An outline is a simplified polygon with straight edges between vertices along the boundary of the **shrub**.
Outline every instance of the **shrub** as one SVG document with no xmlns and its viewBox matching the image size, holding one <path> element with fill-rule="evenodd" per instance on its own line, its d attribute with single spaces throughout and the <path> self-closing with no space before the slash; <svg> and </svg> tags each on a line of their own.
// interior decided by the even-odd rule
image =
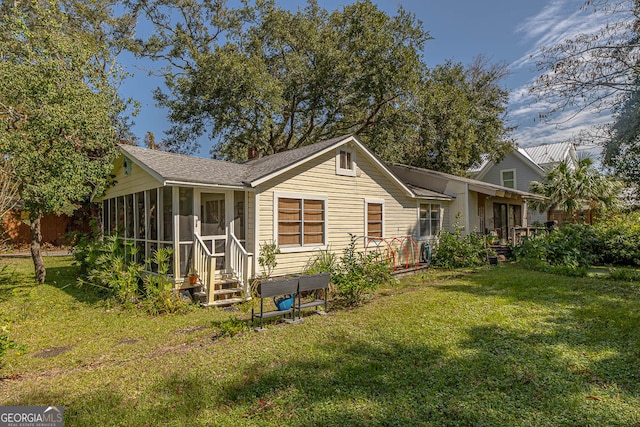
<svg viewBox="0 0 640 427">
<path fill-rule="evenodd" d="M 486 263 L 487 251 L 485 244 L 484 236 L 475 233 L 471 233 L 463 237 L 461 232 L 465 229 L 457 224 L 456 225 L 453 233 L 445 231 L 440 231 L 438 242 L 435 248 L 432 263 L 433 265 L 450 269 L 455 268 L 461 268 L 479 266 Z"/>
<path fill-rule="evenodd" d="M 558 229 L 553 230 L 547 233 L 530 238 L 514 249 L 514 255 L 517 261 L 530 268 L 542 271 L 572 276 L 585 276 L 589 266 L 598 261 L 602 246 L 593 227 L 585 224 L 568 224 Z"/>
<path fill-rule="evenodd" d="M 145 276 L 143 280 L 144 288 L 144 293 L 142 305 L 149 314 L 155 315 L 182 311 L 186 306 L 177 292 L 173 289 L 173 285 L 171 281 L 167 279 L 167 275 L 171 258 L 172 250 L 168 248 L 163 248 L 154 252 L 151 258 L 147 263 L 157 265 L 157 274 L 149 274 Z"/>
<path fill-rule="evenodd" d="M 391 269 L 388 263 L 378 261 L 376 253 L 366 253 L 356 250 L 356 240 L 355 236 L 350 234 L 350 243 L 344 250 L 339 262 L 336 270 L 332 275 L 332 281 L 336 287 L 335 291 L 338 298 L 347 305 L 357 305 L 362 303 L 368 294 L 374 291 L 382 284 L 390 280 L 391 276 Z"/>
<path fill-rule="evenodd" d="M 640 265 L 640 228 L 640 212 L 633 212 L 623 214 L 609 215 L 597 223 L 594 227 L 598 235 L 602 245 L 602 261 L 607 264 L 620 265 Z"/>
<path fill-rule="evenodd" d="M 333 275 L 338 269 L 338 261 L 337 257 L 335 253 L 328 250 L 319 250 L 314 257 L 310 258 L 308 262 L 304 269 L 304 274 L 309 275 L 323 273 L 329 273 Z"/>
</svg>

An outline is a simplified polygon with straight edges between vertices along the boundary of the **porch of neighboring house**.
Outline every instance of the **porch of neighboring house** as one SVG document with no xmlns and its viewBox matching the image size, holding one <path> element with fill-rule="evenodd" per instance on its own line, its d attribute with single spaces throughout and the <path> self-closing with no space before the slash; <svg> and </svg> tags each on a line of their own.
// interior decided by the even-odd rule
<svg viewBox="0 0 640 427">
<path fill-rule="evenodd" d="M 102 200 L 102 224 L 106 234 L 118 233 L 123 240 L 130 241 L 137 249 L 134 260 L 141 263 L 150 259 L 155 251 L 161 248 L 170 248 L 173 252 L 170 262 L 168 274 L 173 281 L 176 290 L 190 292 L 191 296 L 205 306 L 226 305 L 244 301 L 249 294 L 249 280 L 253 275 L 253 253 L 247 251 L 247 235 L 249 192 L 227 189 L 172 186 L 165 186 L 107 199 Z M 149 274 L 157 273 L 158 265 L 146 264 L 145 268 Z M 190 273 L 196 273 L 198 277 L 193 284 L 189 279 Z"/>
</svg>

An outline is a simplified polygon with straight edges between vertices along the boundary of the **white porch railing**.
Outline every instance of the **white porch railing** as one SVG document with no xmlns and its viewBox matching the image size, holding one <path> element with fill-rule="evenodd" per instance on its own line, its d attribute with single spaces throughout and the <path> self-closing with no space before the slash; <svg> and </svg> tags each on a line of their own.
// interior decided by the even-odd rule
<svg viewBox="0 0 640 427">
<path fill-rule="evenodd" d="M 195 240 L 194 243 L 194 266 L 201 279 L 204 288 L 203 291 L 207 293 L 208 303 L 213 299 L 214 281 L 216 262 L 217 257 L 212 255 L 208 248 L 198 233 L 194 233 Z"/>
<path fill-rule="evenodd" d="M 246 298 L 250 296 L 249 287 L 249 279 L 252 274 L 252 267 L 253 265 L 252 260 L 253 254 L 247 252 L 235 235 L 230 234 L 228 239 L 229 243 L 229 260 L 228 265 L 231 271 L 238 280 Z"/>
</svg>

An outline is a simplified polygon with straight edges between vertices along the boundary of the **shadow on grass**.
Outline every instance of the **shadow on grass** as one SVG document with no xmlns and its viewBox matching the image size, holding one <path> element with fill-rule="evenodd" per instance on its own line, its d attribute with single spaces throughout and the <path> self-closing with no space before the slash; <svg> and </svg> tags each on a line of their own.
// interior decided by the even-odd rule
<svg viewBox="0 0 640 427">
<path fill-rule="evenodd" d="M 80 302 L 88 304 L 94 304 L 102 301 L 109 297 L 107 293 L 94 286 L 87 284 L 79 285 L 80 272 L 77 267 L 69 265 L 70 266 L 60 266 L 47 268 L 46 283 L 63 291 Z"/>
<path fill-rule="evenodd" d="M 419 313 L 405 313 L 413 333 L 400 338 L 391 330 L 371 328 L 367 340 L 355 339 L 344 329 L 329 329 L 315 344 L 295 337 L 288 348 L 277 349 L 272 353 L 258 351 L 224 370 L 209 368 L 206 363 L 169 369 L 159 377 L 148 373 L 149 383 L 130 394 L 97 386 L 88 391 L 67 392 L 44 390 L 23 395 L 15 404 L 64 403 L 69 425 L 333 425 L 367 426 L 372 425 L 490 425 L 635 425 L 640 417 L 638 406 L 640 387 L 639 321 L 634 309 L 638 304 L 638 299 L 616 287 L 590 282 L 580 287 L 575 280 L 546 275 L 538 278 L 545 283 L 532 283 L 532 277 L 525 274 L 520 279 L 503 272 L 471 275 L 462 282 L 435 286 L 447 292 L 472 294 L 476 298 L 504 298 L 522 306 L 523 314 L 532 307 L 541 309 L 545 313 L 528 328 L 508 322 L 452 325 L 464 333 L 454 342 L 429 340 L 429 327 L 417 323 Z M 590 358 L 589 353 L 602 351 L 603 357 Z M 246 339 L 259 342 L 259 336 L 250 336 Z M 241 345 L 242 341 L 230 341 L 227 345 Z"/>
<path fill-rule="evenodd" d="M 423 345 L 408 345 L 388 340 L 377 345 L 334 334 L 317 346 L 314 355 L 293 357 L 287 360 L 261 359 L 229 375 L 200 368 L 176 372 L 151 384 L 137 397 L 98 388 L 65 401 L 65 394 L 38 392 L 26 397 L 22 404 L 37 402 L 64 403 L 69 425 L 289 425 L 293 426 L 322 425 L 368 426 L 373 424 L 394 426 L 421 425 L 630 425 L 630 414 L 605 404 L 592 412 L 584 406 L 590 385 L 597 379 L 584 372 L 573 372 L 553 350 L 539 343 L 552 338 L 535 334 L 524 336 L 520 331 L 488 326 L 469 329 L 462 354 L 453 354 Z"/>
</svg>

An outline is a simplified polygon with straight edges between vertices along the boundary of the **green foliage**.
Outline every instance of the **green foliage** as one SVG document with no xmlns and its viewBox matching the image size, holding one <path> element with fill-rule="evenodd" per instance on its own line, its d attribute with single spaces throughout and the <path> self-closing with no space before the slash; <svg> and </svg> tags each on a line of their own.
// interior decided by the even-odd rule
<svg viewBox="0 0 640 427">
<path fill-rule="evenodd" d="M 356 305 L 361 304 L 370 293 L 374 291 L 382 284 L 390 280 L 391 276 L 391 269 L 387 262 L 377 260 L 377 253 L 373 252 L 366 254 L 356 249 L 356 237 L 350 234 L 350 243 L 344 250 L 336 270 L 332 275 L 331 279 L 336 288 L 335 292 L 338 298 L 346 305 Z"/>
<path fill-rule="evenodd" d="M 45 281 L 45 267 L 39 252 L 41 238 L 39 220 L 43 214 L 71 214 L 79 204 L 106 185 L 116 150 L 119 116 L 125 107 L 115 92 L 120 76 L 115 59 L 113 40 L 128 33 L 129 27 L 111 19 L 111 2 L 69 2 L 18 1 L 2 3 L 0 26 L 0 50 L 2 58 L 0 62 L 0 152 L 9 163 L 24 211 L 29 212 L 33 240 L 32 249 L 37 281 Z"/>
<path fill-rule="evenodd" d="M 258 263 L 261 267 L 263 271 L 262 277 L 265 279 L 268 279 L 277 265 L 277 260 L 276 256 L 280 254 L 280 250 L 275 243 L 276 242 L 268 243 L 264 242 L 259 244 L 259 252 Z"/>
<path fill-rule="evenodd" d="M 548 209 L 559 209 L 570 215 L 576 215 L 586 208 L 594 210 L 610 210 L 618 208 L 621 186 L 619 182 L 601 174 L 594 166 L 590 158 L 586 157 L 579 160 L 576 170 L 572 167 L 568 161 L 564 161 L 556 165 L 546 174 L 544 182 L 534 181 L 530 183 L 530 190 L 534 193 L 543 195 L 549 199 L 548 203 L 538 202 L 531 202 L 531 206 L 542 212 Z"/>
<path fill-rule="evenodd" d="M 155 92 L 159 103 L 169 109 L 172 128 L 166 145 L 171 151 L 192 152 L 198 148 L 193 142 L 207 132 L 212 141 L 220 141 L 212 150 L 213 154 L 236 160 L 246 160 L 248 147 L 256 147 L 262 155 L 285 151 L 346 134 L 355 134 L 373 151 L 385 160 L 435 168 L 448 172 L 463 173 L 487 152 L 496 160 L 512 147 L 504 117 L 508 93 L 498 85 L 507 70 L 503 65 L 489 66 L 482 57 L 467 67 L 450 63 L 430 71 L 420 56 L 430 36 L 414 15 L 401 8 L 391 17 L 370 0 L 359 0 L 331 11 L 325 10 L 315 0 L 294 11 L 283 8 L 273 1 L 245 2 L 237 9 L 223 3 L 151 0 L 137 2 L 143 14 L 156 28 L 155 33 L 138 45 L 139 53 L 161 61 L 169 59 L 171 66 L 162 70 L 168 90 Z"/>
<path fill-rule="evenodd" d="M 617 107 L 613 123 L 610 128 L 610 138 L 605 143 L 603 157 L 603 163 L 612 168 L 616 175 L 628 182 L 640 187 L 640 89 L 640 80 L 636 77 L 632 86 L 633 88 L 626 96 L 625 101 Z"/>
<path fill-rule="evenodd" d="M 167 278 L 171 256 L 173 251 L 169 248 L 163 248 L 154 252 L 151 259 L 147 260 L 147 264 L 152 264 L 157 265 L 157 274 L 148 274 L 143 277 L 143 288 L 144 290 L 142 304 L 149 314 L 155 315 L 178 312 L 185 308 L 185 304 L 182 301 L 179 294 L 173 289 L 173 283 Z"/>
<path fill-rule="evenodd" d="M 218 330 L 216 336 L 220 338 L 225 337 L 232 337 L 239 334 L 244 332 L 252 330 L 247 322 L 235 316 L 231 316 L 226 319 L 221 321 L 217 321 L 213 322 L 213 327 Z"/>
<path fill-rule="evenodd" d="M 633 213 L 609 215 L 593 226 L 585 224 L 567 224 L 557 229 L 530 239 L 514 249 L 514 253 L 518 261 L 532 268 L 544 271 L 559 272 L 563 274 L 585 275 L 589 266 L 596 264 L 605 264 L 622 266 L 629 265 L 640 265 L 640 249 L 638 245 L 640 238 L 640 213 Z"/>
<path fill-rule="evenodd" d="M 170 58 L 172 66 L 163 70 L 168 93 L 157 93 L 157 100 L 170 110 L 170 119 L 174 124 L 170 137 L 171 150 L 193 151 L 193 136 L 209 132 L 212 140 L 221 141 L 215 150 L 231 159 L 246 159 L 246 147 L 256 146 L 263 155 L 279 152 L 347 133 L 362 134 L 366 129 L 372 137 L 402 123 L 397 116 L 409 111 L 408 99 L 422 78 L 420 52 L 429 37 L 412 14 L 401 9 L 391 18 L 370 0 L 359 1 L 329 13 L 315 2 L 294 11 L 282 8 L 272 1 L 245 3 L 237 10 L 216 2 L 156 1 L 138 2 L 143 13 L 155 26 L 156 32 L 140 46 L 141 53 L 156 59 Z M 178 16 L 183 16 L 186 22 L 176 26 Z"/>
<path fill-rule="evenodd" d="M 138 249 L 133 242 L 124 240 L 115 236 L 93 237 L 82 236 L 77 239 L 77 244 L 72 250 L 75 265 L 79 267 L 82 276 L 79 280 L 79 284 L 95 286 L 114 298 L 116 302 L 127 307 L 139 307 L 145 309 L 148 313 L 153 315 L 176 312 L 185 309 L 185 305 L 173 288 L 173 284 L 168 278 L 168 273 L 172 252 L 171 248 L 163 248 L 155 251 L 150 259 L 146 260 L 147 264 L 157 265 L 157 273 L 151 274 L 143 274 L 143 265 L 137 262 L 138 257 Z"/>
<path fill-rule="evenodd" d="M 514 249 L 514 255 L 517 261 L 535 270 L 572 276 L 586 276 L 588 266 L 599 262 L 602 251 L 602 245 L 594 228 L 586 224 L 568 224 L 548 233 L 536 236 L 526 241 Z"/>
<path fill-rule="evenodd" d="M 452 233 L 444 230 L 440 232 L 437 244 L 435 248 L 432 260 L 432 265 L 450 269 L 480 266 L 486 264 L 487 254 L 487 250 L 485 245 L 484 236 L 476 233 L 471 233 L 465 236 L 461 236 L 465 228 L 456 223 L 454 227 L 454 232 Z"/>
<path fill-rule="evenodd" d="M 339 268 L 337 255 L 329 249 L 325 250 L 319 250 L 313 257 L 309 259 L 304 269 L 304 275 L 310 275 L 322 273 L 329 273 L 333 275 Z"/>
<path fill-rule="evenodd" d="M 626 268 L 611 268 L 609 272 L 609 278 L 615 280 L 621 281 L 636 282 L 640 282 L 640 271 L 632 269 Z"/>
<path fill-rule="evenodd" d="M 499 82 L 508 73 L 505 65 L 489 65 L 485 58 L 479 56 L 472 64 L 466 67 L 459 63 L 448 62 L 432 69 L 424 80 L 420 101 L 418 134 L 413 146 L 408 147 L 405 162 L 412 165 L 464 176 L 470 167 L 481 162 L 481 156 L 488 153 L 493 161 L 498 162 L 513 148 L 513 141 L 509 136 L 512 129 L 506 126 L 503 119 L 508 101 L 508 92 L 501 87 Z"/>
<path fill-rule="evenodd" d="M 125 241 L 114 235 L 110 236 L 93 238 L 85 237 L 80 238 L 76 247 L 72 249 L 75 260 L 75 264 L 79 266 L 86 278 L 79 280 L 79 283 L 95 286 L 103 290 L 122 304 L 136 304 L 139 296 L 139 285 L 141 278 L 142 266 L 133 261 L 138 250 L 131 241 Z"/>
<path fill-rule="evenodd" d="M 608 215 L 595 224 L 594 226 L 602 245 L 601 258 L 603 263 L 617 265 L 640 265 L 640 212 L 632 212 L 613 215 Z"/>
</svg>

